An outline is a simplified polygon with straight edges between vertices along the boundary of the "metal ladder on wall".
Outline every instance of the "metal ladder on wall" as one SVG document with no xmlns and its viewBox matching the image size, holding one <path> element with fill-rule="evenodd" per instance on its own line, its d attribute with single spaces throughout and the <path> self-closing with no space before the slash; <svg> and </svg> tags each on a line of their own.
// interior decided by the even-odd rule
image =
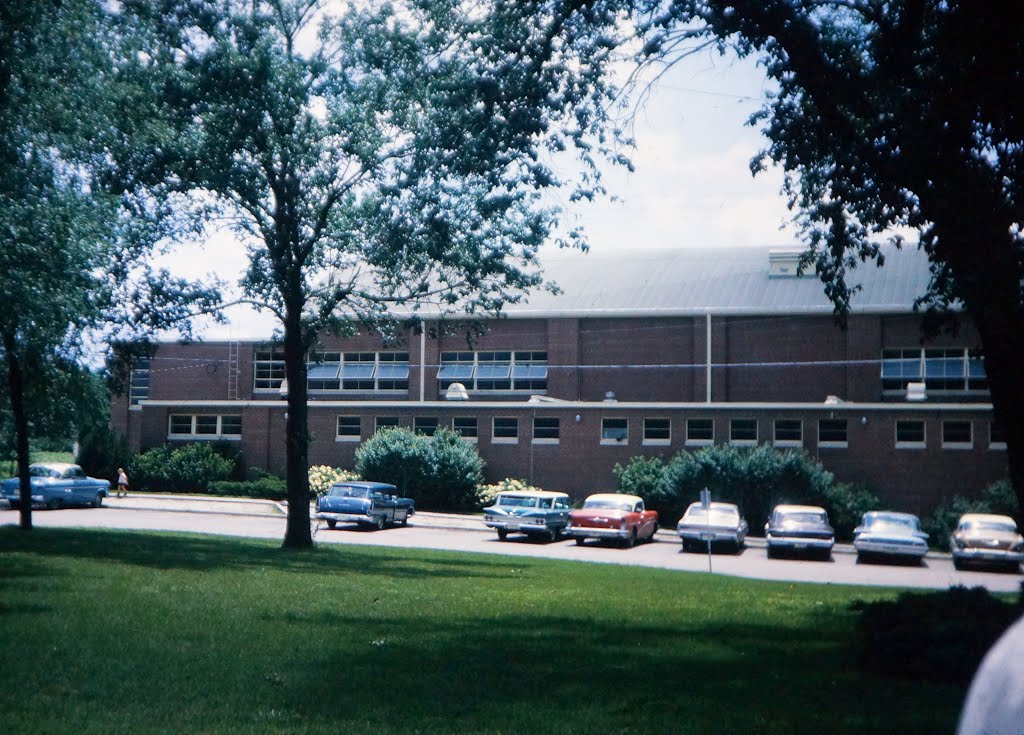
<svg viewBox="0 0 1024 735">
<path fill-rule="evenodd" d="M 228 372 L 227 376 L 228 388 L 228 400 L 238 400 L 239 370 L 239 361 L 240 343 L 236 341 L 230 341 L 228 347 L 228 362 L 227 366 Z"/>
</svg>

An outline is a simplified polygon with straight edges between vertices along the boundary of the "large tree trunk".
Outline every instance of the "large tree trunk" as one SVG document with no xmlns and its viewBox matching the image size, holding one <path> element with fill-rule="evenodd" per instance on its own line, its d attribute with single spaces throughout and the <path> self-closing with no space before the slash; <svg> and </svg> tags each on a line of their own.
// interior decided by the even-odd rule
<svg viewBox="0 0 1024 735">
<path fill-rule="evenodd" d="M 288 385 L 286 427 L 286 479 L 288 506 L 287 526 L 283 544 L 285 548 L 302 549 L 311 547 L 312 543 L 308 473 L 308 424 L 306 348 L 301 320 L 301 305 L 288 304 L 284 328 L 284 352 Z"/>
<path fill-rule="evenodd" d="M 31 487 L 29 472 L 30 457 L 29 452 L 28 421 L 24 401 L 24 389 L 22 369 L 18 357 L 16 341 L 12 335 L 5 332 L 3 338 L 8 374 L 9 395 L 15 428 L 17 475 L 19 479 L 20 527 L 29 531 L 32 527 Z"/>
</svg>

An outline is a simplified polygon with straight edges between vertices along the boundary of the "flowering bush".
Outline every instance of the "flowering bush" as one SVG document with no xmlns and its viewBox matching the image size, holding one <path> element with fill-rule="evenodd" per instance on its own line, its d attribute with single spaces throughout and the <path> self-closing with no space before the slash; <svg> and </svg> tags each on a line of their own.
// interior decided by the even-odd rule
<svg viewBox="0 0 1024 735">
<path fill-rule="evenodd" d="M 525 480 L 511 478 L 507 478 L 495 484 L 481 484 L 476 486 L 476 495 L 477 503 L 480 508 L 486 507 L 492 505 L 497 495 L 503 492 L 534 492 L 541 489 L 529 485 Z"/>
<path fill-rule="evenodd" d="M 310 467 L 308 476 L 309 480 L 309 489 L 311 494 L 320 495 L 326 492 L 335 483 L 361 479 L 358 474 L 352 471 L 323 465 Z"/>
</svg>

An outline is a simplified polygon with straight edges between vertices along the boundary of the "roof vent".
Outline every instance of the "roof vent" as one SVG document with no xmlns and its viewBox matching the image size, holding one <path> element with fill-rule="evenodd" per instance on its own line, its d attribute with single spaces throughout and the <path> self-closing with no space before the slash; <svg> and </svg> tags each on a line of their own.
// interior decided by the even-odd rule
<svg viewBox="0 0 1024 735">
<path fill-rule="evenodd" d="M 801 256 L 804 251 L 795 249 L 776 250 L 769 250 L 769 277 L 774 278 L 793 278 L 799 276 L 798 268 Z"/>
<path fill-rule="evenodd" d="M 469 400 L 469 395 L 463 383 L 455 382 L 448 386 L 446 393 L 446 399 L 450 401 L 455 401 L 459 400 L 464 401 Z"/>
</svg>

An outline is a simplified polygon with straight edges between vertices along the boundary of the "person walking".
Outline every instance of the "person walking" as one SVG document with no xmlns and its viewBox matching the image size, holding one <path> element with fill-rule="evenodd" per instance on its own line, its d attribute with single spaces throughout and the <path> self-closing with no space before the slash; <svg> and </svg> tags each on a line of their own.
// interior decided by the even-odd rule
<svg viewBox="0 0 1024 735">
<path fill-rule="evenodd" d="M 117 491 L 117 497 L 126 497 L 128 488 L 128 478 L 124 468 L 118 468 Z"/>
</svg>

